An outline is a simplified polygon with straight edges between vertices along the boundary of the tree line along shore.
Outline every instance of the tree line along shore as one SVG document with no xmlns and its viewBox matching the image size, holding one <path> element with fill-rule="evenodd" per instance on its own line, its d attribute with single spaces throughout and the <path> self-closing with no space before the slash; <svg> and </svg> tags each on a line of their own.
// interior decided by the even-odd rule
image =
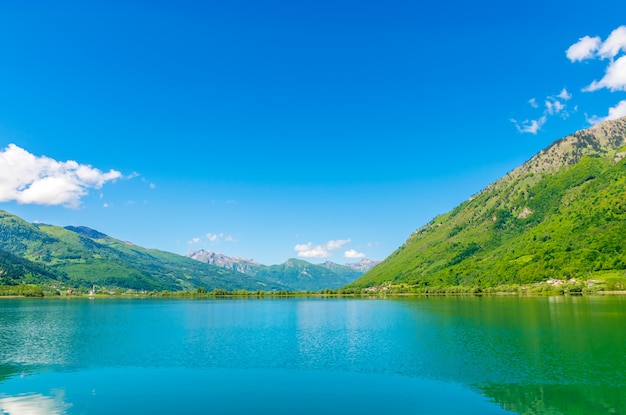
<svg viewBox="0 0 626 415">
<path fill-rule="evenodd" d="M 117 288 L 109 289 L 105 288 L 65 287 L 49 287 L 32 284 L 0 285 L 0 297 L 93 297 L 188 298 L 265 297 L 345 296 L 375 296 L 379 297 L 390 296 L 425 295 L 582 295 L 605 294 L 626 294 L 626 277 L 613 277 L 602 280 L 559 280 L 551 279 L 529 285 L 507 284 L 491 287 L 469 286 L 437 286 L 398 284 L 387 283 L 377 286 L 363 288 L 351 287 L 313 291 L 269 291 L 259 290 L 253 291 L 242 289 L 227 290 L 218 288 L 211 290 L 201 287 L 192 290 L 176 291 L 153 291 Z"/>
</svg>

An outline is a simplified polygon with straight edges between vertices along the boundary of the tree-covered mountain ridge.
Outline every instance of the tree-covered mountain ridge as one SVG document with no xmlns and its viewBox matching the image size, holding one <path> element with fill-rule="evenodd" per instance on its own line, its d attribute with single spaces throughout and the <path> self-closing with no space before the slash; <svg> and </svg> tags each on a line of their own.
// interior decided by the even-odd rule
<svg viewBox="0 0 626 415">
<path fill-rule="evenodd" d="M 526 162 L 449 212 L 439 216 L 409 236 L 406 242 L 381 263 L 349 286 L 365 287 L 391 283 L 420 287 L 460 285 L 486 287 L 507 284 L 527 284 L 548 279 L 623 277 L 626 269 L 626 137 L 626 117 L 599 124 L 556 141 Z"/>
</svg>

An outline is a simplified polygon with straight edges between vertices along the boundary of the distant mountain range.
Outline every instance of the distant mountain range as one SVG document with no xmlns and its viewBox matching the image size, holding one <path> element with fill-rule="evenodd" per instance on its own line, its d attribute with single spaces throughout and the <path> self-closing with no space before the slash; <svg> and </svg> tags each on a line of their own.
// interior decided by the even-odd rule
<svg viewBox="0 0 626 415">
<path fill-rule="evenodd" d="M 283 264 L 273 265 L 263 265 L 252 259 L 237 257 L 231 257 L 214 252 L 201 249 L 188 252 L 187 257 L 209 264 L 240 272 L 259 279 L 288 287 L 293 290 L 306 290 L 315 291 L 326 288 L 336 289 L 354 281 L 379 262 L 366 259 L 362 259 L 360 262 L 341 265 L 330 261 L 317 265 L 298 259 L 290 259 Z"/>
<path fill-rule="evenodd" d="M 29 223 L 7 211 L 0 211 L 0 285 L 37 284 L 48 290 L 56 290 L 96 286 L 107 289 L 164 290 L 175 291 L 193 289 L 201 286 L 210 291 L 214 289 L 245 289 L 249 291 L 307 290 L 316 291 L 327 288 L 337 288 L 353 281 L 375 262 L 366 260 L 356 264 L 339 265 L 330 262 L 320 265 L 314 265 L 294 258 L 281 265 L 266 266 L 249 259 L 228 256 L 206 251 L 196 251 L 185 256 L 153 249 L 148 249 L 116 239 L 98 231 L 82 226 L 61 227 L 38 223 Z"/>
<path fill-rule="evenodd" d="M 486 287 L 504 284 L 526 284 L 549 279 L 625 278 L 626 274 L 626 117 L 580 131 L 555 142 L 528 161 L 451 211 L 436 218 L 412 234 L 405 243 L 380 264 L 353 283 L 352 287 L 365 287 L 391 283 L 423 287 L 460 285 Z"/>
<path fill-rule="evenodd" d="M 192 251 L 186 256 L 140 247 L 86 227 L 63 227 L 29 223 L 7 212 L 0 211 L 0 285 L 31 283 L 52 287 L 88 287 L 92 285 L 143 290 L 184 290 L 203 286 L 208 289 L 285 290 L 316 290 L 346 286 L 358 288 L 392 283 L 421 287 L 464 285 L 484 287 L 506 284 L 527 284 L 548 279 L 593 278 L 625 278 L 626 272 L 626 117 L 600 124 L 558 140 L 525 163 L 451 211 L 436 218 L 412 234 L 402 246 L 380 264 L 367 260 L 354 264 L 339 265 L 330 261 L 317 265 L 295 258 L 278 265 L 262 265 L 251 259 L 231 257 L 208 251 Z"/>
<path fill-rule="evenodd" d="M 22 283 L 32 283 L 55 288 L 88 287 L 95 285 L 102 287 L 144 290 L 166 290 L 175 291 L 195 288 L 201 286 L 211 290 L 216 288 L 258 290 L 283 290 L 289 287 L 266 281 L 224 268 L 202 263 L 183 256 L 158 250 L 142 248 L 131 243 L 121 241 L 86 227 L 61 227 L 42 224 L 33 224 L 7 212 L 0 210 L 0 285 L 10 285 Z"/>
<path fill-rule="evenodd" d="M 339 265 L 330 261 L 317 265 L 298 259 L 291 259 L 280 265 L 262 265 L 251 259 L 231 257 L 208 251 L 194 251 L 185 256 L 136 246 L 85 227 L 63 227 L 29 223 L 7 212 L 0 211 L 0 285 L 31 283 L 62 287 L 91 285 L 148 290 L 183 290 L 197 287 L 256 290 L 316 290 L 346 286 L 359 288 L 388 284 L 403 284 L 416 287 L 461 286 L 487 287 L 505 284 L 528 284 L 549 279 L 625 278 L 626 271 L 626 118 L 605 122 L 558 140 L 526 162 L 451 211 L 437 217 L 411 235 L 405 243 L 380 264 L 367 260 L 354 264 Z"/>
</svg>

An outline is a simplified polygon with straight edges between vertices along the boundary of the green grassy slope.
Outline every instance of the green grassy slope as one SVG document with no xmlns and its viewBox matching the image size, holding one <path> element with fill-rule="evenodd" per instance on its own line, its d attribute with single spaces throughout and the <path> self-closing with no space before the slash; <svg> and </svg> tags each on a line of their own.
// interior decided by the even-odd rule
<svg viewBox="0 0 626 415">
<path fill-rule="evenodd" d="M 556 142 L 523 165 L 450 212 L 438 217 L 416 232 L 388 258 L 350 286 L 359 287 L 379 285 L 387 282 L 426 286 L 444 286 L 461 285 L 486 287 L 512 283 L 524 284 L 551 278 L 585 278 L 601 275 L 625 276 L 626 272 L 626 143 L 626 118 L 602 124 L 574 134 Z"/>
<path fill-rule="evenodd" d="M 120 241 L 87 228 L 65 228 L 41 224 L 31 224 L 7 212 L 0 211 L 0 249 L 18 257 L 43 266 L 51 272 L 67 277 L 73 286 L 89 286 L 93 284 L 114 288 L 129 288 L 141 290 L 168 290 L 173 291 L 203 286 L 210 290 L 215 288 L 232 289 L 264 290 L 281 289 L 280 285 L 267 282 L 232 271 L 202 263 L 176 254 L 144 248 Z"/>
<path fill-rule="evenodd" d="M 262 265 L 255 265 L 256 276 L 269 281 L 284 285 L 293 290 L 306 291 L 306 290 L 315 291 L 327 288 L 334 289 L 345 285 L 359 277 L 362 273 L 338 264 L 326 265 L 323 264 L 319 265 L 312 264 L 306 261 L 292 258 L 282 264 L 268 266 Z"/>
<path fill-rule="evenodd" d="M 188 252 L 187 257 L 201 262 L 208 263 L 228 269 L 233 269 L 260 280 L 282 285 L 286 290 L 297 291 L 318 291 L 328 288 L 333 289 L 341 287 L 359 278 L 364 272 L 352 268 L 348 266 L 338 264 L 328 261 L 322 264 L 314 264 L 298 259 L 290 259 L 283 264 L 271 265 L 259 264 L 252 260 L 248 260 L 236 257 L 229 257 L 218 253 L 201 250 Z"/>
</svg>

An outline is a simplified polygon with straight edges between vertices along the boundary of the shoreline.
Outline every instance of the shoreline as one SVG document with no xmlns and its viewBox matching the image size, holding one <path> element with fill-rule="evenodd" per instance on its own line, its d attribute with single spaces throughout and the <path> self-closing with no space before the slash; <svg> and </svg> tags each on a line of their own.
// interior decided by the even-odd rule
<svg viewBox="0 0 626 415">
<path fill-rule="evenodd" d="M 605 296 L 626 296 L 626 290 L 618 290 L 616 291 L 600 291 L 589 293 L 568 293 L 550 292 L 536 293 L 500 292 L 478 293 L 384 293 L 299 293 L 280 294 L 266 293 L 260 295 L 256 294 L 229 294 L 219 295 L 205 294 L 201 295 L 181 293 L 133 294 L 105 295 L 101 294 L 91 295 L 86 294 L 30 296 L 20 295 L 12 295 L 0 296 L 0 300 L 5 299 L 63 299 L 67 300 L 76 299 L 126 299 L 130 300 L 137 299 L 169 299 L 192 300 L 215 299 L 258 299 L 317 298 L 353 298 L 376 299 L 387 299 L 413 297 L 563 297 L 572 296 L 576 297 Z"/>
</svg>

